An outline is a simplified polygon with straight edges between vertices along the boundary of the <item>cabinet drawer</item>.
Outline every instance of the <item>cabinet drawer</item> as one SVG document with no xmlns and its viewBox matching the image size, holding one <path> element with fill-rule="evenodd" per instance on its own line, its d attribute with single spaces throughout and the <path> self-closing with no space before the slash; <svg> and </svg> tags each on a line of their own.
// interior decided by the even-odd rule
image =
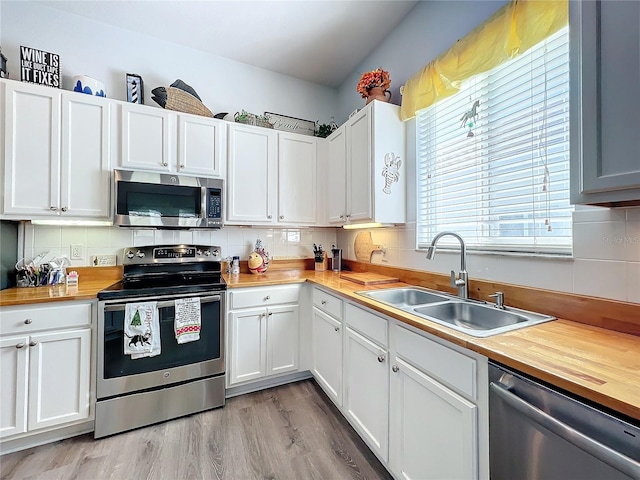
<svg viewBox="0 0 640 480">
<path fill-rule="evenodd" d="M 314 288 L 313 293 L 313 303 L 316 307 L 338 319 L 342 319 L 342 300 L 337 297 L 327 293 L 320 289 Z"/>
<path fill-rule="evenodd" d="M 475 400 L 477 393 L 476 382 L 476 360 L 438 343 L 399 326 L 395 326 L 393 332 L 397 354 L 436 379 Z"/>
<path fill-rule="evenodd" d="M 380 345 L 386 347 L 388 343 L 387 333 L 388 323 L 386 319 L 351 304 L 347 304 L 345 308 L 345 317 L 347 325 L 358 331 Z"/>
<path fill-rule="evenodd" d="M 276 304 L 291 303 L 298 303 L 299 297 L 299 285 L 289 285 L 280 287 L 258 288 L 234 289 L 229 291 L 229 308 L 232 309 L 267 306 Z"/>
<path fill-rule="evenodd" d="M 91 304 L 87 303 L 70 305 L 66 305 L 58 303 L 50 303 L 35 307 L 32 305 L 27 306 L 3 307 L 0 311 L 0 334 L 21 334 L 45 329 L 74 327 L 79 326 L 89 326 L 91 323 Z"/>
</svg>

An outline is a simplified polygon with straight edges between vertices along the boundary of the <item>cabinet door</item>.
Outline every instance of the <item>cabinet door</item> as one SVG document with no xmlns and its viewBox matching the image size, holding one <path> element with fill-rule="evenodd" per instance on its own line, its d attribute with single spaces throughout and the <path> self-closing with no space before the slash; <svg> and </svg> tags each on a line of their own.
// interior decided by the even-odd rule
<svg viewBox="0 0 640 480">
<path fill-rule="evenodd" d="M 5 112 L 4 213 L 11 214 L 46 215 L 59 215 L 60 149 L 60 90 L 8 81 L 5 85 Z"/>
<path fill-rule="evenodd" d="M 267 312 L 264 308 L 235 311 L 229 314 L 230 325 L 229 354 L 230 358 L 229 375 L 229 381 L 231 385 L 262 377 L 266 375 L 266 324 L 265 317 Z"/>
<path fill-rule="evenodd" d="M 228 129 L 228 159 L 227 170 L 228 174 L 227 197 L 227 221 L 238 224 L 259 224 L 274 223 L 273 210 L 273 203 L 277 189 L 276 167 L 277 153 L 277 133 L 266 128 L 232 125 Z"/>
<path fill-rule="evenodd" d="M 14 336 L 0 339 L 0 438 L 26 432 L 27 428 L 27 421 L 28 355 L 29 349 L 28 344 L 29 336 Z"/>
<path fill-rule="evenodd" d="M 164 110 L 136 104 L 121 104 L 121 134 L 122 148 L 120 162 L 121 167 L 158 171 L 173 171 L 176 156 L 172 152 L 172 144 L 170 136 L 173 129 L 170 125 L 170 116 Z"/>
<path fill-rule="evenodd" d="M 370 108 L 361 111 L 349 120 L 346 125 L 347 139 L 347 222 L 366 220 L 372 219 L 372 200 L 371 149 L 371 127 Z"/>
<path fill-rule="evenodd" d="M 58 332 L 35 334 L 30 337 L 29 357 L 29 400 L 28 429 L 32 430 L 90 418 L 90 376 L 91 372 L 90 365 L 91 329 L 78 329 Z"/>
<path fill-rule="evenodd" d="M 279 133 L 278 162 L 278 222 L 298 224 L 314 224 L 316 220 L 316 139 L 308 136 Z"/>
<path fill-rule="evenodd" d="M 323 173 L 326 175 L 328 212 L 328 223 L 341 224 L 345 223 L 346 201 L 346 187 L 347 183 L 346 174 L 347 169 L 346 164 L 346 133 L 344 125 L 334 132 L 328 139 L 328 158 L 326 171 Z"/>
<path fill-rule="evenodd" d="M 60 191 L 60 209 L 65 216 L 109 218 L 110 214 L 110 128 L 111 122 L 110 103 L 101 98 L 75 93 L 62 93 L 62 153 Z"/>
<path fill-rule="evenodd" d="M 223 160 L 223 148 L 225 123 L 219 120 L 196 116 L 180 115 L 178 119 L 178 162 L 177 169 L 181 173 L 210 176 L 222 176 L 224 172 L 222 168 Z"/>
<path fill-rule="evenodd" d="M 571 33 L 571 190 L 573 203 L 613 205 L 617 202 L 630 202 L 635 205 L 640 203 L 640 138 L 637 134 L 637 102 L 628 100 L 636 97 L 640 78 L 640 2 L 629 2 L 594 1 L 590 2 L 569 2 Z"/>
<path fill-rule="evenodd" d="M 347 327 L 346 332 L 346 342 L 344 364 L 344 409 L 349 420 L 367 443 L 385 463 L 388 458 L 389 390 L 389 374 L 386 350 Z"/>
<path fill-rule="evenodd" d="M 338 406 L 342 405 L 342 324 L 330 316 L 313 307 L 312 318 L 312 372 L 315 378 L 332 400 Z"/>
<path fill-rule="evenodd" d="M 401 479 L 425 480 L 436 479 L 478 479 L 477 407 L 411 365 L 396 357 L 393 362 L 390 384 L 391 397 L 390 408 L 390 467 L 396 478 Z"/>
<path fill-rule="evenodd" d="M 298 339 L 299 323 L 298 306 L 292 305 L 287 306 L 273 307 L 267 308 L 267 348 L 266 371 L 267 375 L 273 375 L 288 372 L 296 371 L 298 368 Z"/>
</svg>

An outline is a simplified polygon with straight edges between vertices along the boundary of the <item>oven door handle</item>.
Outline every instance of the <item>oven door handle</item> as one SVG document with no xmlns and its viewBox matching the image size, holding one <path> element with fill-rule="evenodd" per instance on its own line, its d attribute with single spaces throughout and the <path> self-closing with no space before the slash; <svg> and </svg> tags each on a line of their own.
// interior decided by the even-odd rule
<svg viewBox="0 0 640 480">
<path fill-rule="evenodd" d="M 124 311 L 126 308 L 126 304 L 112 304 L 104 306 L 104 311 Z M 211 295 L 213 296 L 200 297 L 200 304 L 206 303 L 217 302 L 221 301 L 221 295 Z M 157 302 L 157 308 L 165 308 L 175 306 L 175 300 L 169 300 Z"/>
</svg>

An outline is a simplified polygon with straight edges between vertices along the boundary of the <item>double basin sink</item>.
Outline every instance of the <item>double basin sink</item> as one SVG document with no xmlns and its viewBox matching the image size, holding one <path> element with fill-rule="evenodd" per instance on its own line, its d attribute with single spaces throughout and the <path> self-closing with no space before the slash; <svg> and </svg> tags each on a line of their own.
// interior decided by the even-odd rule
<svg viewBox="0 0 640 480">
<path fill-rule="evenodd" d="M 510 307 L 496 308 L 493 304 L 472 300 L 465 300 L 419 287 L 409 287 L 355 292 L 360 295 L 383 303 L 437 323 L 476 337 L 486 337 L 556 319 L 555 317 L 527 311 Z"/>
</svg>

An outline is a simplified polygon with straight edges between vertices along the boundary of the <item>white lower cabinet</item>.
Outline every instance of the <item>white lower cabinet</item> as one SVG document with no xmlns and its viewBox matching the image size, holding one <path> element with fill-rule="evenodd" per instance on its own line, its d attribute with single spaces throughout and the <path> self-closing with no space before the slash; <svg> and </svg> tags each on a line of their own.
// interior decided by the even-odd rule
<svg viewBox="0 0 640 480">
<path fill-rule="evenodd" d="M 348 419 L 379 458 L 384 461 L 388 461 L 389 391 L 389 375 L 386 349 L 369 340 L 347 326 L 344 363 L 344 403 L 343 408 Z"/>
<path fill-rule="evenodd" d="M 400 479 L 478 479 L 477 462 L 477 436 L 476 405 L 461 397 L 410 364 L 397 357 L 392 364 L 390 410 L 391 416 L 390 443 L 391 447 L 389 464 L 392 472 Z"/>
<path fill-rule="evenodd" d="M 298 294 L 299 286 L 295 286 L 264 288 L 249 288 L 234 290 L 229 293 L 230 312 L 228 316 L 228 341 L 229 361 L 227 370 L 229 386 L 282 374 L 298 371 L 299 345 L 299 317 Z M 287 302 L 279 306 L 278 302 Z"/>
<path fill-rule="evenodd" d="M 52 307 L 49 314 L 46 307 L 7 307 L 2 309 L 3 326 L 0 338 L 0 436 L 6 438 L 90 419 L 92 414 L 90 382 L 91 368 L 91 304 L 76 304 L 65 307 Z M 68 328 L 77 319 L 76 328 Z"/>
<path fill-rule="evenodd" d="M 341 406 L 342 402 L 342 322 L 320 310 L 314 305 L 312 315 L 312 372 L 318 382 L 336 405 Z"/>
</svg>

